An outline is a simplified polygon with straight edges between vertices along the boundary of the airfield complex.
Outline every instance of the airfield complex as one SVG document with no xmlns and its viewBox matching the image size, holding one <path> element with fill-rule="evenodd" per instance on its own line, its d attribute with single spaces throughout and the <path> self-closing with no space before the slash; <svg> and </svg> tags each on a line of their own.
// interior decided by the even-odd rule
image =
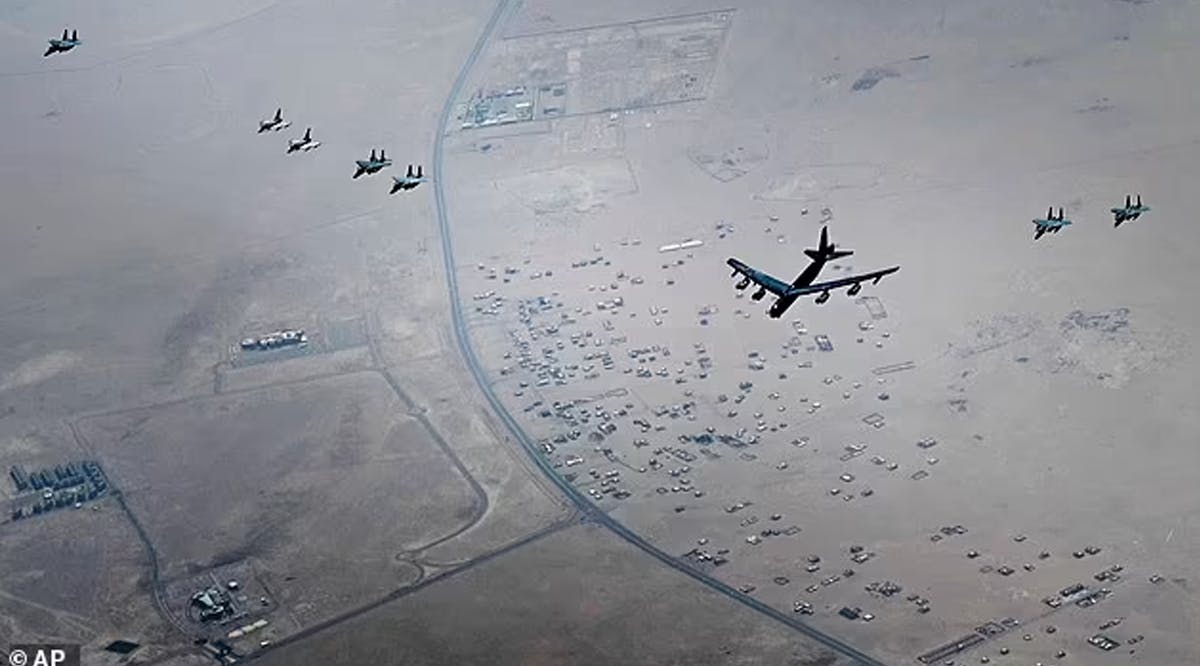
<svg viewBox="0 0 1200 666">
<path fill-rule="evenodd" d="M 351 36 L 377 29 L 426 53 L 430 80 L 377 108 L 341 109 L 334 93 L 308 103 L 326 146 L 314 159 L 280 167 L 240 123 L 206 119 L 170 141 L 136 119 L 114 135 L 150 154 L 176 140 L 190 146 L 187 180 L 218 173 L 231 206 L 256 220 L 232 250 L 210 239 L 244 227 L 219 215 L 195 227 L 186 211 L 208 199 L 182 192 L 172 229 L 198 240 L 171 266 L 111 278 L 128 294 L 104 295 L 105 276 L 54 282 L 37 232 L 6 228 L 10 279 L 0 323 L 18 338 L 0 367 L 0 465 L 9 470 L 7 522 L 0 523 L 0 643 L 55 639 L 81 643 L 94 663 L 482 663 L 655 663 L 1186 664 L 1200 662 L 1195 575 L 1195 411 L 1185 406 L 1196 358 L 1177 330 L 1195 330 L 1194 308 L 1164 309 L 1160 293 L 1144 298 L 1127 272 L 1193 265 L 1186 244 L 1159 258 L 1163 239 L 1194 239 L 1186 220 L 1196 153 L 1173 119 L 1143 130 L 1154 81 L 1114 82 L 1121 122 L 1070 106 L 1092 90 L 1069 81 L 1089 43 L 1108 40 L 1094 57 L 1133 61 L 1139 34 L 1200 20 L 1197 10 L 1069 2 L 1047 20 L 1035 2 L 992 14 L 964 7 L 906 9 L 875 17 L 856 3 L 801 12 L 783 0 L 732 8 L 694 1 L 679 15 L 652 17 L 643 6 L 575 7 L 566 2 L 462 3 L 405 13 L 408 28 L 378 28 L 396 19 L 374 3 L 321 29 Z M 751 257 L 756 268 L 788 280 L 823 225 L 836 242 L 906 266 L 898 277 L 818 306 L 805 296 L 779 320 L 727 282 L 726 256 Z M 280 56 L 223 53 L 258 32 L 276 12 L 293 22 L 318 9 L 217 7 L 221 28 L 169 57 L 203 63 L 202 103 L 268 109 L 296 89 L 278 81 L 248 101 L 237 90 Z M 1030 249 L 1021 203 L 1072 188 L 1071 212 L 1135 181 L 1155 189 L 1156 217 L 1103 236 L 1086 228 Z M 377 134 L 410 154 L 435 144 L 428 177 L 433 209 L 398 210 L 386 193 L 349 186 L 343 168 L 357 156 L 359 177 L 390 165 L 383 152 L 360 159 Z M 992 124 L 1009 109 L 974 106 L 984 93 L 1039 101 L 1023 131 L 1061 141 L 1047 149 L 996 147 L 990 164 L 952 169 L 978 130 L 954 124 L 955 114 Z M 32 76 L 115 79 L 134 97 L 171 66 L 133 40 L 80 70 Z M 32 138 L 59 146 L 78 125 L 37 124 L 23 105 L 1 119 L 29 124 Z M 1045 55 L 1030 56 L 992 31 L 1044 45 L 1067 22 L 1088 20 Z M 409 102 L 431 114 L 449 91 L 440 119 L 384 132 Z M 1082 139 L 1110 141 L 1113 157 L 1059 155 Z M 390 55 L 358 72 L 365 82 L 396 78 Z M 862 272 L 836 256 L 817 279 L 836 281 Z M 956 111 L 926 108 L 931 86 L 948 86 Z M 1020 77 L 1039 66 L 1061 88 L 1051 96 Z M 38 95 L 22 75 L 0 78 L 11 94 Z M 1113 211 L 1118 223 L 1146 211 L 1140 197 Z M 411 166 L 390 190 L 414 188 L 427 177 Z M 139 257 L 98 238 L 95 256 Z M 255 177 L 222 174 L 227 160 L 245 161 Z M 466 16 L 450 37 L 419 31 Z M 27 66 L 4 45 L 4 75 Z M 69 314 L 76 303 L 96 303 L 94 321 Z M 101 38 L 63 58 L 99 57 Z M 345 74 L 317 69 L 309 75 L 333 87 Z M 87 86 L 63 98 L 82 105 L 99 93 Z M 133 113 L 111 101 L 96 103 L 95 114 Z M 372 63 L 378 32 L 354 53 Z M 100 329 L 84 344 L 59 331 Z M 1171 98 L 1170 108 L 1197 110 L 1200 100 Z M 93 166 L 63 166 L 73 183 Z M 130 341 L 109 334 L 136 320 Z M 280 111 L 260 131 L 287 127 Z M 1197 45 L 1171 42 L 1191 60 Z"/>
</svg>

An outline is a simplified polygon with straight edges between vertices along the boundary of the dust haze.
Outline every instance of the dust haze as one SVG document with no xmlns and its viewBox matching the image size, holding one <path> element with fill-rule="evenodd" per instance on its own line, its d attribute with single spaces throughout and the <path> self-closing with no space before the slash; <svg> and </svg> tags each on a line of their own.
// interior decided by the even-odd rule
<svg viewBox="0 0 1200 666">
<path fill-rule="evenodd" d="M 1200 664 L 1198 426 L 1196 187 L 1200 5 L 1184 0 L 720 1 L 404 0 L 170 3 L 49 1 L 0 7 L 0 364 L 0 653 L 22 643 L 81 644 L 84 664 L 794 664 Z M 829 260 L 817 280 L 841 280 L 800 297 L 779 319 L 767 315 L 779 290 L 735 287 L 729 257 L 790 285 L 823 232 L 850 255 Z M 1073 223 L 1035 240 L 1035 221 L 1052 205 Z M 1126 195 L 1141 195 L 1149 211 L 1115 225 Z M 392 160 L 352 177 L 375 149 Z M 877 281 L 854 278 L 893 265 L 901 270 Z"/>
</svg>

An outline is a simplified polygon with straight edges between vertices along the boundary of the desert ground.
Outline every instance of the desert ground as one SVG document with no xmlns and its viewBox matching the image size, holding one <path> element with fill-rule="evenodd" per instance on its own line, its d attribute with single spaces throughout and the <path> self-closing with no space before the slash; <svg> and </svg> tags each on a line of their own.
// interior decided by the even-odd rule
<svg viewBox="0 0 1200 666">
<path fill-rule="evenodd" d="M 1200 237 L 1189 220 L 1200 156 L 1195 79 L 1200 5 L 1182 0 L 832 1 L 476 2 L 217 2 L 189 8 L 130 0 L 94 7 L 61 0 L 0 8 L 0 117 L 11 136 L 0 148 L 0 467 L 30 470 L 95 460 L 110 485 L 100 498 L 19 519 L 0 513 L 0 643 L 79 642 L 89 663 L 194 664 L 222 658 L 277 663 L 888 663 L 1194 664 L 1200 661 L 1196 555 L 1200 553 L 1194 297 Z M 804 296 L 780 319 L 730 283 L 729 256 L 790 283 L 822 230 L 855 254 L 827 265 L 823 280 L 899 264 L 900 272 L 819 305 Z M 237 616 L 217 624 L 196 620 L 191 595 L 236 580 Z M 292 327 L 308 332 L 303 350 L 247 351 L 238 341 Z M 1073 225 L 1034 242 L 1031 219 L 1061 205 Z M 1140 192 L 1152 211 L 1116 227 L 1109 209 Z M 430 181 L 393 195 L 388 188 L 409 163 L 421 164 Z M 353 180 L 355 161 L 381 148 L 396 164 Z M 40 55 L 65 25 L 84 41 L 67 54 Z M 0 494 L 15 510 L 39 499 L 4 479 Z M 287 154 L 287 142 L 311 126 L 320 148 Z M 289 128 L 255 132 L 282 105 Z M 140 646 L 126 657 L 104 650 L 115 639 Z"/>
</svg>

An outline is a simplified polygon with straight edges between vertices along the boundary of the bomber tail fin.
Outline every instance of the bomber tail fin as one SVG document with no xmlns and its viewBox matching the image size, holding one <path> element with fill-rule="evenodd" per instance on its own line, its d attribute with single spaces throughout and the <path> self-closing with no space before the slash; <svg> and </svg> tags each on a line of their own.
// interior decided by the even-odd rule
<svg viewBox="0 0 1200 666">
<path fill-rule="evenodd" d="M 827 227 L 823 227 L 820 238 L 818 249 L 805 249 L 804 254 L 814 261 L 824 261 L 849 256 L 853 254 L 853 250 L 838 250 L 835 245 L 829 242 Z"/>
</svg>

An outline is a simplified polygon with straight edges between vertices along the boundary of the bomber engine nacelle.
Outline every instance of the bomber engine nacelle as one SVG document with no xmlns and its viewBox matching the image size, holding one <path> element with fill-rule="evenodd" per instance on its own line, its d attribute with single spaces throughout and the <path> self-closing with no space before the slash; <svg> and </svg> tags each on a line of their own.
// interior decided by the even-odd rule
<svg viewBox="0 0 1200 666">
<path fill-rule="evenodd" d="M 854 283 L 847 291 L 848 296 L 854 296 L 861 292 L 861 283 Z"/>
<path fill-rule="evenodd" d="M 751 295 L 752 300 L 756 301 L 760 301 L 764 297 L 766 293 L 765 287 L 758 290 Z"/>
<path fill-rule="evenodd" d="M 746 289 L 749 285 L 751 281 L 749 278 L 744 278 L 735 285 L 736 289 L 742 290 Z"/>
<path fill-rule="evenodd" d="M 830 299 L 830 291 L 823 291 L 820 295 L 816 297 L 815 302 L 817 304 L 823 304 Z"/>
</svg>

